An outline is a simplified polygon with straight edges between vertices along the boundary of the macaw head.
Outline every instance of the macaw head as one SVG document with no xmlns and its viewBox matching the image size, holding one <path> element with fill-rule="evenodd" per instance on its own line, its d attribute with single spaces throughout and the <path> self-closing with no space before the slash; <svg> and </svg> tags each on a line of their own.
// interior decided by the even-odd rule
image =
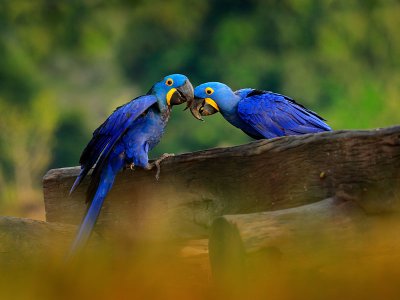
<svg viewBox="0 0 400 300">
<path fill-rule="evenodd" d="M 191 102 L 194 96 L 194 90 L 192 85 L 187 77 L 183 75 L 179 74 L 173 74 L 165 77 L 160 81 L 154 84 L 153 86 L 147 94 L 151 94 L 156 96 L 158 100 L 158 104 L 161 110 L 172 107 L 174 105 L 178 105 L 183 103 L 189 101 Z"/>
<path fill-rule="evenodd" d="M 235 108 L 238 101 L 236 96 L 233 92 L 230 87 L 222 83 L 216 82 L 210 82 L 199 85 L 195 88 L 194 93 L 194 100 L 189 103 L 192 114 L 196 119 L 203 120 L 201 116 L 206 116 L 211 115 L 218 112 L 228 113 Z"/>
</svg>

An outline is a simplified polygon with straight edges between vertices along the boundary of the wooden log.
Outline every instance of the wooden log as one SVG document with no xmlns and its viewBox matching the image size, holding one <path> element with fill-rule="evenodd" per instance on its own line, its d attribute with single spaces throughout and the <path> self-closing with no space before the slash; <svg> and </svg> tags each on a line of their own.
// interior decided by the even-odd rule
<svg viewBox="0 0 400 300">
<path fill-rule="evenodd" d="M 319 272 L 323 269 L 329 270 L 339 264 L 340 268 L 355 267 L 359 262 L 371 264 L 378 257 L 386 256 L 399 264 L 400 260 L 400 217 L 398 213 L 392 214 L 368 215 L 356 202 L 330 198 L 322 201 L 294 208 L 275 211 L 249 214 L 227 215 L 215 219 L 211 228 L 209 243 L 209 253 L 213 274 L 217 280 L 230 283 L 240 280 L 248 276 L 270 276 L 285 266 L 294 269 L 305 269 Z"/>
<path fill-rule="evenodd" d="M 29 219 L 12 217 L 0 216 L 0 267 L 6 267 L 25 266 L 33 262 L 38 263 L 63 263 L 72 241 L 76 233 L 77 226 L 58 223 L 52 223 Z M 95 257 L 108 261 L 118 258 L 120 260 L 124 258 L 132 260 L 143 257 L 148 258 L 149 256 L 155 258 L 165 260 L 165 257 L 196 268 L 209 275 L 208 250 L 208 239 L 196 240 L 190 240 L 178 242 L 166 243 L 149 243 L 137 245 L 133 245 L 124 241 L 117 244 L 111 244 L 100 236 L 94 233 L 91 238 L 87 246 L 87 252 L 83 252 L 80 262 Z"/>
<path fill-rule="evenodd" d="M 219 148 L 179 155 L 165 160 L 162 164 L 161 177 L 158 182 L 154 179 L 155 171 L 127 170 L 120 173 L 105 203 L 96 229 L 105 236 L 124 234 L 133 238 L 140 236 L 159 238 L 197 239 L 207 236 L 210 223 L 215 217 L 227 214 L 248 213 L 288 208 L 315 202 L 335 195 L 344 199 L 353 200 L 369 212 L 400 211 L 400 126 L 383 129 L 363 131 L 339 131 L 310 135 L 283 137 L 270 140 L 261 140 L 240 146 L 225 148 Z M 47 220 L 78 225 L 86 208 L 84 196 L 88 184 L 88 180 L 70 197 L 69 190 L 80 169 L 76 167 L 48 171 L 44 178 L 44 196 Z"/>
<path fill-rule="evenodd" d="M 41 258 L 48 261 L 50 257 L 62 258 L 66 255 L 77 229 L 77 226 L 55 223 L 51 223 L 30 219 L 11 217 L 4 217 L 0 216 L 0 266 L 9 265 L 23 265 L 27 262 Z M 91 248 L 96 246 L 100 243 L 101 239 L 97 234 L 94 234 L 88 246 Z"/>
</svg>

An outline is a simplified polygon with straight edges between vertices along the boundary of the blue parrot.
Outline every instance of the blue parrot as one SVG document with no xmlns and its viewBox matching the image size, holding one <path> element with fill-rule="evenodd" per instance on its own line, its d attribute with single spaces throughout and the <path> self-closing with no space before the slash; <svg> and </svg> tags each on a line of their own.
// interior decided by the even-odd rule
<svg viewBox="0 0 400 300">
<path fill-rule="evenodd" d="M 220 112 L 227 121 L 254 139 L 272 138 L 281 136 L 292 135 L 297 135 L 327 131 L 331 131 L 331 128 L 324 122 L 325 120 L 312 111 L 288 97 L 277 93 L 249 88 L 241 89 L 234 92 L 227 85 L 217 82 L 210 82 L 199 85 L 195 88 L 193 101 L 187 102 L 194 117 L 200 120 L 205 116 Z"/>
<path fill-rule="evenodd" d="M 117 173 L 126 166 L 132 167 L 137 166 L 149 170 L 157 166 L 157 180 L 159 173 L 159 164 L 165 155 L 151 165 L 148 160 L 148 152 L 159 143 L 171 113 L 171 107 L 189 101 L 193 98 L 193 87 L 186 76 L 179 74 L 173 74 L 154 84 L 146 95 L 140 96 L 117 108 L 106 120 L 103 124 L 94 131 L 92 138 L 82 153 L 80 159 L 81 170 L 71 189 L 70 194 L 76 189 L 88 173 L 91 168 L 95 165 L 87 192 L 87 200 L 90 204 L 71 248 L 70 255 L 76 253 L 85 245 L 89 238 L 98 217 L 104 201 L 112 186 Z"/>
</svg>

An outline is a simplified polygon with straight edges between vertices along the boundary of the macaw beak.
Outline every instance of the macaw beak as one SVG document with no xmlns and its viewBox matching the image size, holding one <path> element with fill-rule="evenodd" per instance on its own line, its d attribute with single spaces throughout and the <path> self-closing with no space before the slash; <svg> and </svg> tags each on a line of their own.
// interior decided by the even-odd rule
<svg viewBox="0 0 400 300">
<path fill-rule="evenodd" d="M 168 103 L 169 106 L 178 105 L 187 102 L 191 102 L 194 97 L 194 89 L 192 85 L 189 80 L 186 80 L 185 84 L 175 89 L 175 88 L 171 89 L 169 93 L 171 95 L 167 95 Z"/>
<path fill-rule="evenodd" d="M 213 101 L 209 98 L 202 98 L 194 97 L 192 102 L 188 103 L 188 107 L 195 118 L 199 120 L 204 121 L 202 117 L 203 116 L 208 116 L 217 113 L 219 110 L 215 107 L 216 105 L 214 101 Z"/>
</svg>

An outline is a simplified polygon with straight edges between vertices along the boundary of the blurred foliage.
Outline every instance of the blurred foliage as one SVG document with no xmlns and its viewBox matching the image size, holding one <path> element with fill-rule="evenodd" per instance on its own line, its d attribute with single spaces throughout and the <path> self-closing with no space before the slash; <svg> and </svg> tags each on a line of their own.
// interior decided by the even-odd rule
<svg viewBox="0 0 400 300">
<path fill-rule="evenodd" d="M 0 107 L 2 115 L 0 128 L 0 205 L 30 198 L 38 199 L 41 177 L 47 168 L 77 165 L 80 153 L 91 133 L 115 107 L 148 90 L 153 83 L 169 73 L 176 72 L 187 74 L 194 85 L 207 81 L 223 81 L 234 89 L 252 87 L 271 90 L 289 95 L 324 116 L 335 129 L 384 127 L 400 122 L 400 55 L 400 2 L 393 0 L 382 1 L 374 0 L 339 1 L 325 0 L 286 0 L 212 1 L 193 0 L 111 1 L 89 0 L 82 1 L 20 0 L 0 2 Z M 237 144 L 250 141 L 245 135 L 218 116 L 208 117 L 205 123 L 198 122 L 180 108 L 176 107 L 165 137 L 153 154 L 188 151 L 217 146 Z"/>
<path fill-rule="evenodd" d="M 207 253 L 200 252 L 177 245 L 161 243 L 125 245 L 115 241 L 109 246 L 102 244 L 67 264 L 62 259 L 62 254 L 51 248 L 41 255 L 34 256 L 30 253 L 1 253 L 0 262 L 0 299 L 28 300 L 113 299 L 135 299 L 190 300 L 205 299 L 209 300 L 226 299 L 238 300 L 247 299 L 293 299 L 300 300 L 373 299 L 398 300 L 400 293 L 398 279 L 400 271 L 400 261 L 396 251 L 398 243 L 398 236 L 386 235 L 385 231 L 378 230 L 371 237 L 374 242 L 361 253 L 341 249 L 339 245 L 332 251 L 326 251 L 329 247 L 320 247 L 318 237 L 305 242 L 309 248 L 315 249 L 312 254 L 308 253 L 303 256 L 295 247 L 292 251 L 267 262 L 259 258 L 264 264 L 255 266 L 245 274 L 230 274 L 234 279 L 227 282 L 214 280 L 211 273 Z M 386 249 L 378 242 L 393 241 L 396 246 Z M 17 256 L 22 256 L 18 262 L 8 263 L 3 258 Z M 355 245 L 360 241 L 354 241 Z"/>
</svg>

